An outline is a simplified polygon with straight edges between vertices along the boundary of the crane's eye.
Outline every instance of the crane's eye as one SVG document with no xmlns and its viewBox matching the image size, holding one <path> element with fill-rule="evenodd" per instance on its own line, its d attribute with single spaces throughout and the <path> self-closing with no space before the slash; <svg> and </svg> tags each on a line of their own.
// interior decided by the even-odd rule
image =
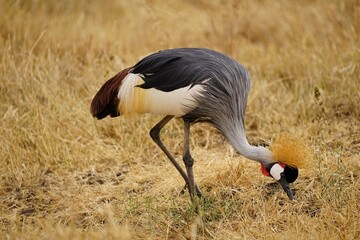
<svg viewBox="0 0 360 240">
<path fill-rule="evenodd" d="M 297 179 L 298 175 L 298 169 L 294 167 L 286 166 L 285 165 L 284 172 L 285 176 L 288 183 L 292 183 L 293 182 Z"/>
</svg>

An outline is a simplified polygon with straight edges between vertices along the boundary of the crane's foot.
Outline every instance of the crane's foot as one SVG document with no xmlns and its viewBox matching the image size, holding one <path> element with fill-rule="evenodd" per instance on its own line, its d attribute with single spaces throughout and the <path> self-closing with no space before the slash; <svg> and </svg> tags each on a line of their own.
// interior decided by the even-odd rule
<svg viewBox="0 0 360 240">
<path fill-rule="evenodd" d="M 203 197 L 201 192 L 198 186 L 195 184 L 195 188 L 196 194 L 197 197 L 201 198 Z M 188 185 L 186 183 L 185 185 L 181 191 L 180 194 L 184 194 L 187 189 L 188 189 Z"/>
</svg>

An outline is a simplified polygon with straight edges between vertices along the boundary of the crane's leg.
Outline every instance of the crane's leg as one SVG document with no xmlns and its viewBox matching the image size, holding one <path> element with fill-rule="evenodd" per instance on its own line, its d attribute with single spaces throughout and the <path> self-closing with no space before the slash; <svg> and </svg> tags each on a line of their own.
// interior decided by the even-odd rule
<svg viewBox="0 0 360 240">
<path fill-rule="evenodd" d="M 175 116 L 171 116 L 169 115 L 165 117 L 157 124 L 150 130 L 150 135 L 153 140 L 160 148 L 166 155 L 178 171 L 181 175 L 185 181 L 187 186 L 190 186 L 189 178 L 188 177 L 184 170 L 181 167 L 163 144 L 160 138 L 160 133 L 161 129 Z"/>
<path fill-rule="evenodd" d="M 193 169 L 192 169 L 194 161 L 190 153 L 189 143 L 190 131 L 190 122 L 185 120 L 184 121 L 184 144 L 183 159 L 186 169 L 189 181 L 189 183 L 187 184 L 191 198 L 195 197 L 195 192 L 198 197 L 201 197 L 201 193 L 199 189 L 195 183 L 193 171 Z"/>
</svg>

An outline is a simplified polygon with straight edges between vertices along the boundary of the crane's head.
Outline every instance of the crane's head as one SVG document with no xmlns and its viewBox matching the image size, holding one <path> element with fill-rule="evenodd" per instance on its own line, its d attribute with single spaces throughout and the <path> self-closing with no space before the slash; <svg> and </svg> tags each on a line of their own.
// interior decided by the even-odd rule
<svg viewBox="0 0 360 240">
<path fill-rule="evenodd" d="M 297 179 L 298 175 L 298 169 L 295 167 L 290 167 L 282 163 L 278 162 L 279 163 L 275 163 L 267 164 L 268 165 L 261 164 L 261 168 L 262 172 L 265 176 L 269 176 L 275 179 L 282 187 L 286 193 L 288 197 L 292 200 L 293 198 L 293 194 L 289 184 L 293 182 Z"/>
<path fill-rule="evenodd" d="M 293 182 L 297 179 L 298 175 L 298 168 L 305 168 L 309 166 L 309 162 L 312 160 L 312 156 L 311 152 L 308 147 L 304 142 L 297 138 L 288 134 L 282 134 L 270 145 L 270 149 L 272 153 L 274 161 L 275 160 L 279 162 L 276 162 L 264 165 L 262 163 L 261 167 L 262 171 L 265 176 L 270 176 L 276 180 L 282 187 L 287 194 L 290 199 L 293 199 L 293 194 L 290 188 L 289 184 Z"/>
</svg>

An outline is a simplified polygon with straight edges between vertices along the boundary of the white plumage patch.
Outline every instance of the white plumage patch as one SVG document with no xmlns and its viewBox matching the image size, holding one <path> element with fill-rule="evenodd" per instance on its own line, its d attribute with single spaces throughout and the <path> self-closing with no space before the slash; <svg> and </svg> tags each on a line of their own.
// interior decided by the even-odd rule
<svg viewBox="0 0 360 240">
<path fill-rule="evenodd" d="M 276 180 L 280 180 L 281 176 L 281 173 L 284 172 L 284 168 L 278 164 L 274 164 L 272 168 L 270 169 L 270 173 L 272 177 Z"/>
<path fill-rule="evenodd" d="M 154 88 L 148 89 L 144 89 L 136 86 L 141 84 L 145 81 L 137 74 L 129 73 L 125 78 L 122 83 L 119 90 L 118 97 L 120 101 L 119 109 L 121 114 L 134 112 L 139 113 L 149 113 L 163 115 L 183 116 L 197 106 L 197 103 L 194 96 L 199 95 L 204 88 L 200 85 L 196 85 L 191 88 L 189 86 L 181 88 L 168 92 L 161 91 Z"/>
</svg>

